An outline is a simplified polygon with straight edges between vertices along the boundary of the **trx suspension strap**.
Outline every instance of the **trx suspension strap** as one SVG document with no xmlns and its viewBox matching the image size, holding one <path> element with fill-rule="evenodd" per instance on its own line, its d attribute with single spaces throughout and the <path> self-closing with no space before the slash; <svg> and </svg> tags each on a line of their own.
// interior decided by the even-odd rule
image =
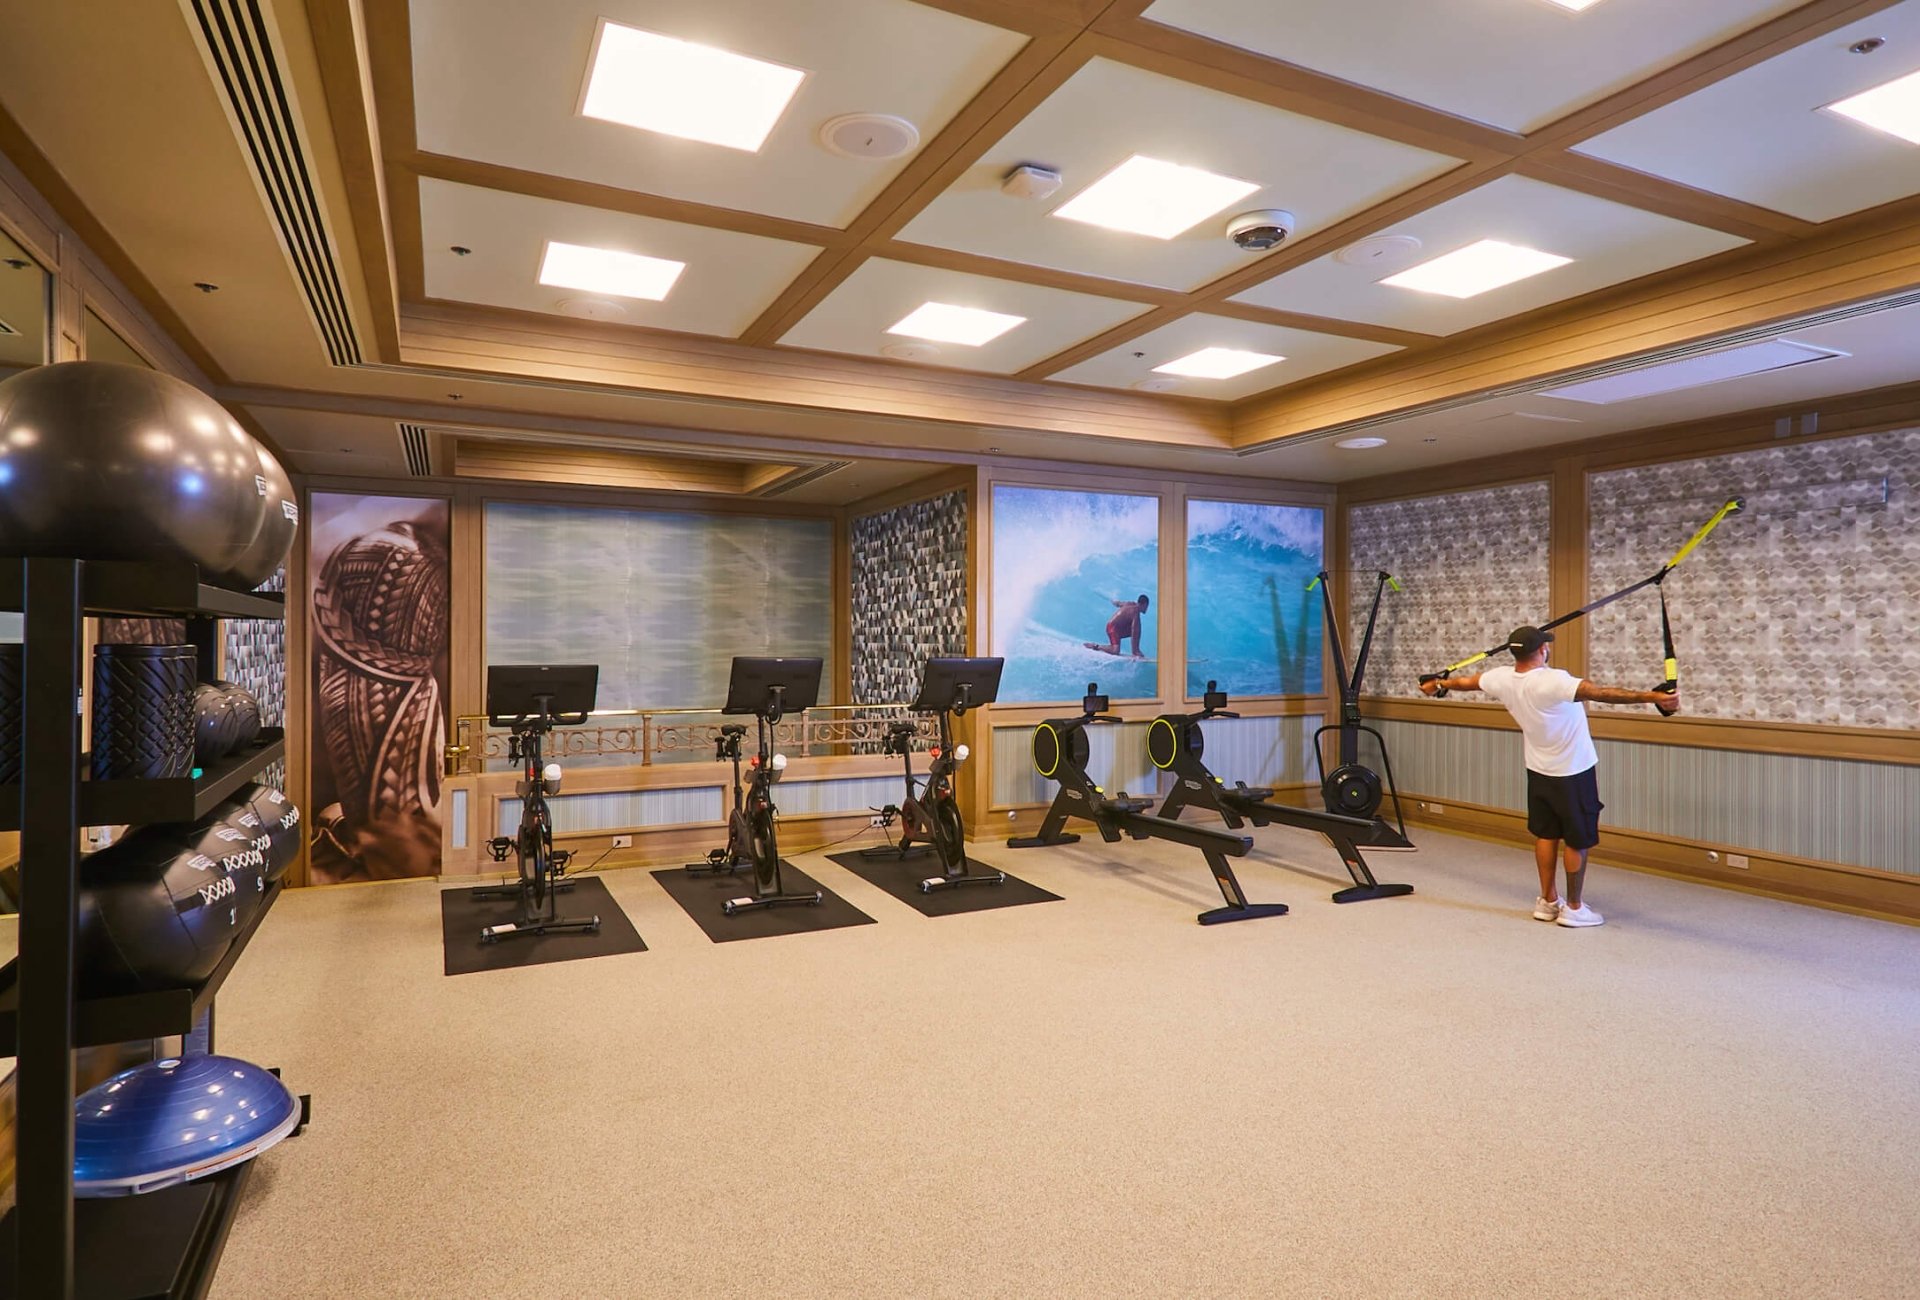
<svg viewBox="0 0 1920 1300">
<path fill-rule="evenodd" d="M 1677 686 L 1677 661 L 1663 585 L 1665 578 L 1727 517 L 1745 508 L 1743 498 L 1734 498 L 1729 500 L 1655 573 L 1613 593 L 1539 626 L 1541 631 L 1548 631 L 1586 615 L 1649 586 L 1659 587 L 1666 680 L 1658 689 L 1671 693 Z M 1455 672 L 1508 649 L 1504 642 L 1418 679 L 1422 682 L 1443 681 Z M 1448 692 L 1443 684 L 1435 694 L 1444 697 Z"/>
</svg>

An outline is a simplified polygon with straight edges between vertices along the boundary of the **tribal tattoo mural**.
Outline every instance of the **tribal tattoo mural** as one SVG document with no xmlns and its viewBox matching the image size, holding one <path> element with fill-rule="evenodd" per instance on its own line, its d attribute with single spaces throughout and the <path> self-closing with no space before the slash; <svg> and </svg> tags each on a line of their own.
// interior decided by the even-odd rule
<svg viewBox="0 0 1920 1300">
<path fill-rule="evenodd" d="M 315 493 L 311 501 L 311 637 L 313 668 L 312 804 L 318 810 L 309 868 L 314 884 L 438 874 L 441 858 L 440 763 L 447 725 L 449 513 L 444 499 L 368 497 Z"/>
</svg>

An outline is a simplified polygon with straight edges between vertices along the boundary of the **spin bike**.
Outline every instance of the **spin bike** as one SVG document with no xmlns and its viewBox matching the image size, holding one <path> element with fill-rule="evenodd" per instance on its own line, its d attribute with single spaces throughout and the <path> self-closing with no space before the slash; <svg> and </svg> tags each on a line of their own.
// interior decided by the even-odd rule
<svg viewBox="0 0 1920 1300">
<path fill-rule="evenodd" d="M 759 909 L 793 905 L 820 906 L 824 896 L 822 891 L 788 893 L 783 887 L 777 833 L 777 808 L 773 800 L 773 786 L 786 766 L 786 756 L 774 753 L 775 729 L 785 712 L 805 710 L 817 701 L 822 662 L 819 658 L 734 658 L 728 695 L 723 714 L 753 714 L 757 719 L 758 751 L 751 761 L 752 775 L 746 792 L 744 814 L 747 854 L 754 871 L 754 893 L 724 901 L 722 911 L 731 917 Z"/>
<path fill-rule="evenodd" d="M 732 874 L 752 865 L 751 838 L 742 778 L 742 744 L 747 727 L 743 724 L 729 724 L 722 727 L 716 738 L 716 761 L 731 761 L 733 770 L 732 807 L 729 817 L 726 847 L 710 850 L 704 862 L 686 864 L 685 870 L 690 876 Z"/>
<path fill-rule="evenodd" d="M 597 665 L 510 665 L 489 667 L 487 697 L 490 723 L 511 728 L 509 756 L 522 765 L 518 789 L 522 807 L 517 834 L 490 839 L 487 850 L 497 863 L 515 857 L 518 883 L 472 890 L 475 899 L 514 899 L 521 905 L 518 919 L 482 927 L 481 942 L 490 944 L 501 939 L 564 932 L 598 932 L 599 916 L 566 918 L 557 915 L 557 895 L 572 888 L 575 882 L 562 879 L 572 853 L 553 848 L 551 812 L 546 797 L 559 791 L 561 776 L 560 766 L 543 762 L 543 739 L 554 727 L 582 725 L 593 706 L 597 682 Z"/>
<path fill-rule="evenodd" d="M 901 721 L 890 724 L 884 752 L 903 757 L 905 792 L 903 803 L 880 809 L 882 827 L 891 827 L 897 818 L 900 828 L 899 843 L 863 850 L 863 856 L 905 860 L 909 854 L 933 849 L 944 873 L 921 880 L 922 893 L 974 884 L 1004 885 L 1005 873 L 992 870 L 971 872 L 966 855 L 966 832 L 952 777 L 968 756 L 967 746 L 953 743 L 950 719 L 995 700 L 1004 659 L 995 658 L 934 657 L 926 665 L 920 695 L 910 707 L 917 712 L 937 712 L 939 719 L 939 739 L 923 785 L 913 778 L 911 755 L 916 724 Z"/>
</svg>

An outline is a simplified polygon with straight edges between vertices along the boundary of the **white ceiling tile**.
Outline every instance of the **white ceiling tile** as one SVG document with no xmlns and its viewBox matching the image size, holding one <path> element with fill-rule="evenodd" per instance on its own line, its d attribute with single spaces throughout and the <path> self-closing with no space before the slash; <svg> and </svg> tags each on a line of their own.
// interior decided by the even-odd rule
<svg viewBox="0 0 1920 1300">
<path fill-rule="evenodd" d="M 1225 238 L 1226 218 L 1251 209 L 1282 208 L 1296 214 L 1299 234 L 1312 233 L 1454 167 L 1456 160 L 1104 60 L 1094 60 L 1072 77 L 902 230 L 903 240 L 1030 264 L 1182 290 L 1192 289 L 1246 264 L 1251 256 Z M 1049 215 L 1135 154 L 1260 184 L 1262 188 L 1171 240 L 1108 230 Z M 998 190 L 1005 173 L 1026 162 L 1060 170 L 1065 182 L 1058 194 L 1039 202 L 1010 198 Z"/>
<path fill-rule="evenodd" d="M 1529 179 L 1509 175 L 1395 225 L 1380 233 L 1413 236 L 1423 244 L 1416 256 L 1387 265 L 1344 265 L 1329 254 L 1234 296 L 1236 300 L 1267 307 L 1445 335 L 1531 310 L 1741 246 L 1744 239 Z M 1457 299 L 1381 284 L 1386 277 L 1483 239 L 1499 240 L 1574 259 L 1571 263 L 1469 299 Z"/>
<path fill-rule="evenodd" d="M 1810 220 L 1824 221 L 1920 192 L 1920 147 L 1829 111 L 1824 106 L 1920 70 L 1920 2 L 1908 1 L 1782 54 L 1583 143 L 1579 152 Z M 1868 55 L 1851 54 L 1848 46 L 1868 37 L 1885 37 L 1887 45 Z"/>
<path fill-rule="evenodd" d="M 1012 374 L 1148 310 L 1148 305 L 881 259 L 868 260 L 780 340 L 785 345 L 864 356 L 880 356 L 884 347 L 920 341 L 886 332 L 926 302 L 936 302 L 1024 317 L 1026 321 L 980 347 L 946 344 L 922 363 L 1002 374 Z"/>
<path fill-rule="evenodd" d="M 913 157 L 867 162 L 832 155 L 815 139 L 822 122 L 844 113 L 869 112 L 897 115 L 916 124 L 923 142 L 932 138 L 1026 42 L 1019 34 L 900 0 L 545 0 L 411 0 L 416 126 L 420 149 L 670 197 L 839 227 L 849 223 Z M 807 76 L 759 153 L 690 141 L 580 116 L 578 110 L 597 24 L 602 19 L 803 70 Z"/>
<path fill-rule="evenodd" d="M 1158 0 L 1145 11 L 1146 18 L 1504 129 L 1527 132 L 1798 7 L 1802 0 L 1603 0 L 1578 13 L 1544 0 L 1293 0 Z"/>
<path fill-rule="evenodd" d="M 1049 377 L 1055 380 L 1111 388 L 1131 388 L 1141 382 L 1164 382 L 1171 377 L 1155 373 L 1155 368 L 1205 348 L 1216 347 L 1281 356 L 1286 360 L 1224 380 L 1174 379 L 1168 394 L 1227 401 L 1236 400 L 1399 350 L 1394 345 L 1351 339 L 1221 316 L 1193 315 L 1170 323 Z"/>
<path fill-rule="evenodd" d="M 551 240 L 684 262 L 686 266 L 664 301 L 609 298 L 626 311 L 617 323 L 732 338 L 741 333 L 820 252 L 813 246 L 677 223 L 432 179 L 420 180 L 425 289 L 427 297 L 561 315 L 560 303 L 595 295 L 540 284 L 538 278 L 546 242 Z M 453 255 L 452 246 L 468 247 L 470 255 Z"/>
</svg>

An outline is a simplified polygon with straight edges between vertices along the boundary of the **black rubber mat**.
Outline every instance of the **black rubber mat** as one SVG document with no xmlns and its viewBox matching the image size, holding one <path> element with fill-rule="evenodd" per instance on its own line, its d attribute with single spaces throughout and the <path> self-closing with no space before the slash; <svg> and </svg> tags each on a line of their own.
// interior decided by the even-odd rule
<svg viewBox="0 0 1920 1300">
<path fill-rule="evenodd" d="M 857 851 L 829 855 L 829 860 L 847 869 L 864 880 L 928 916 L 946 916 L 1051 901 L 1060 901 L 1060 896 L 1008 874 L 1003 884 L 970 884 L 921 892 L 921 881 L 940 873 L 938 860 L 932 853 L 909 855 L 905 860 L 893 855 L 865 857 Z M 969 858 L 969 872 L 991 874 L 997 869 Z"/>
<path fill-rule="evenodd" d="M 568 932 L 503 938 L 483 944 L 479 932 L 486 926 L 513 921 L 520 911 L 517 899 L 476 899 L 471 889 L 450 889 L 441 891 L 445 975 L 453 975 L 647 951 L 647 945 L 599 878 L 586 876 L 573 879 L 573 887 L 556 895 L 558 915 L 562 918 L 598 916 L 601 924 L 597 932 Z"/>
<path fill-rule="evenodd" d="M 784 905 L 754 908 L 732 915 L 725 914 L 722 904 L 728 900 L 752 897 L 754 890 L 752 873 L 745 871 L 729 876 L 691 876 L 682 868 L 661 869 L 650 873 L 714 942 L 794 934 L 875 923 L 875 920 L 783 859 L 781 870 L 783 892 L 799 894 L 820 890 L 823 896 L 819 905 Z"/>
</svg>

